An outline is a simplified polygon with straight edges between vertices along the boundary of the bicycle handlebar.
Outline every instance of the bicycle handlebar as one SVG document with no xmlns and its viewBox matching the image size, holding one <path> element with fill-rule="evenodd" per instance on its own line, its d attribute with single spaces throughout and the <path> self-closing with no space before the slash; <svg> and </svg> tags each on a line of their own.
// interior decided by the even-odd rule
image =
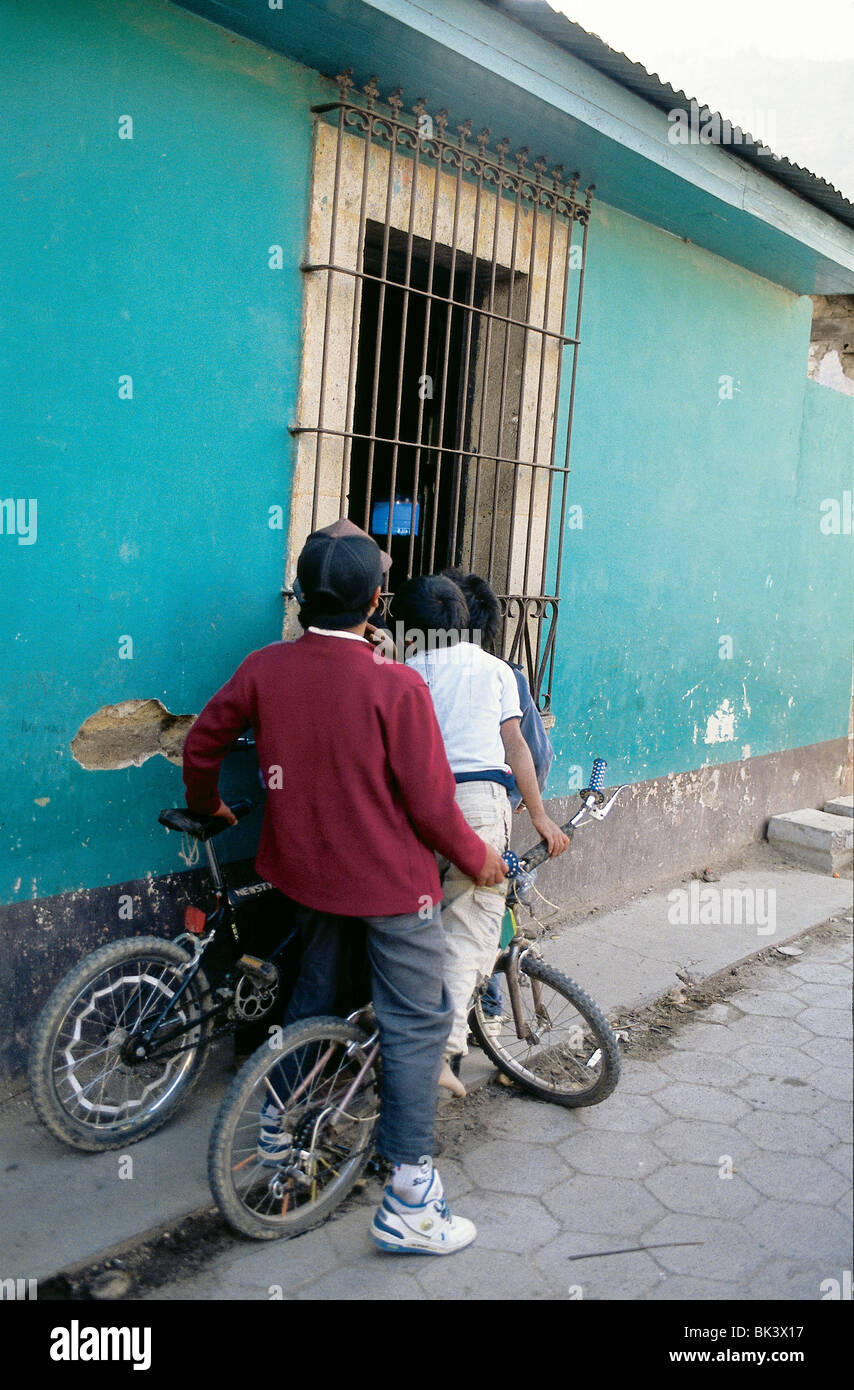
<svg viewBox="0 0 854 1390">
<path fill-rule="evenodd" d="M 582 806 L 561 829 L 571 839 L 575 830 L 585 824 L 589 823 L 589 819 L 604 820 L 625 784 L 618 786 L 606 802 L 601 789 L 606 761 L 598 757 L 594 759 L 589 785 L 580 792 Z M 509 850 L 503 857 L 508 870 L 508 879 L 513 879 L 519 874 L 536 868 L 550 858 L 547 842 L 542 840 L 519 857 Z"/>
</svg>

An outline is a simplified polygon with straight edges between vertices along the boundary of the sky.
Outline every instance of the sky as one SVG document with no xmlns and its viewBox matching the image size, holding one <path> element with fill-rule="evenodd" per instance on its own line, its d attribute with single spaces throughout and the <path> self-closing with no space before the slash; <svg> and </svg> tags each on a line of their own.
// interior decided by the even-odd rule
<svg viewBox="0 0 854 1390">
<path fill-rule="evenodd" d="M 828 180 L 854 202 L 854 0 L 812 0 L 808 6 L 800 0 L 740 0 L 734 5 L 678 5 L 669 0 L 548 0 L 553 7 L 660 77 L 765 141 L 773 150 Z"/>
</svg>

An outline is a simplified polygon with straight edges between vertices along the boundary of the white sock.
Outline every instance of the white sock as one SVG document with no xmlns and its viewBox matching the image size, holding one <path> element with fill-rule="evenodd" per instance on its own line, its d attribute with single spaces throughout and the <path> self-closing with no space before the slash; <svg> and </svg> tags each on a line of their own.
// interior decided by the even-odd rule
<svg viewBox="0 0 854 1390">
<path fill-rule="evenodd" d="M 410 1204 L 419 1204 L 423 1201 L 433 1179 L 434 1169 L 431 1157 L 424 1156 L 415 1164 L 394 1164 L 392 1170 L 391 1187 L 394 1194 Z"/>
</svg>

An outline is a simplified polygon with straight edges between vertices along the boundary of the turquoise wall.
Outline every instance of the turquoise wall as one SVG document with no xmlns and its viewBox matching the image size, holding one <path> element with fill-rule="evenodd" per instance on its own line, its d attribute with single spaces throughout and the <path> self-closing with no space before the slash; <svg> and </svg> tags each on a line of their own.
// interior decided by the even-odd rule
<svg viewBox="0 0 854 1390">
<path fill-rule="evenodd" d="M 0 291 L 6 412 L 0 498 L 38 499 L 38 534 L 32 546 L 0 533 L 2 584 L 0 714 L 4 799 L 0 830 L 0 902 L 12 902 L 179 869 L 178 843 L 155 823 L 159 808 L 182 801 L 180 771 L 160 757 L 121 771 L 86 772 L 71 758 L 70 743 L 85 718 L 107 703 L 157 697 L 175 714 L 195 713 L 247 651 L 279 637 L 285 530 L 269 529 L 269 507 L 289 503 L 291 446 L 286 426 L 295 417 L 311 136 L 310 103 L 329 92 L 320 76 L 154 0 L 52 0 L 26 7 L 2 0 L 4 119 L 2 165 L 5 254 L 13 269 Z M 854 403 L 805 380 L 811 304 L 636 220 L 599 206 L 591 227 L 568 501 L 583 509 L 583 529 L 566 531 L 555 699 L 557 757 L 549 791 L 559 795 L 595 751 L 610 759 L 609 779 L 634 780 L 837 737 L 846 731 L 850 695 L 848 537 L 820 533 L 820 503 L 849 487 Z M 231 836 L 231 853 L 250 853 L 258 821 Z M 269 269 L 268 247 L 284 247 L 283 269 Z M 133 116 L 134 140 L 117 138 L 123 115 Z M 119 659 L 119 638 L 133 637 L 133 659 Z M 118 398 L 123 374 L 133 377 L 133 400 Z M 722 376 L 732 376 L 733 399 L 719 399 Z M 733 639 L 732 659 L 718 656 L 722 636 Z"/>
<path fill-rule="evenodd" d="M 566 530 L 554 700 L 556 764 L 548 789 L 555 795 L 568 789 L 571 765 L 588 766 L 593 752 L 609 758 L 609 781 L 644 779 L 845 736 L 851 697 L 851 535 L 821 533 L 821 503 L 850 489 L 854 456 L 854 401 L 806 379 L 812 303 L 624 214 L 594 204 L 588 246 L 568 502 L 582 507 L 582 528 Z"/>
<path fill-rule="evenodd" d="M 327 89 L 318 76 L 169 6 L 114 0 L 20 4 L 1 4 L 3 260 L 13 268 L 0 289 L 4 410 L 0 498 L 37 498 L 37 540 L 31 545 L 1 533 L 0 738 L 4 806 L 0 828 L 0 901 L 7 902 L 182 868 L 177 841 L 155 823 L 159 808 L 183 801 L 180 770 L 159 756 L 126 771 L 86 772 L 71 758 L 70 743 L 82 722 L 104 704 L 157 696 L 172 713 L 195 713 L 247 651 L 281 636 L 284 536 L 268 527 L 270 505 L 287 505 L 300 345 L 301 279 L 298 267 L 306 229 L 311 141 L 310 103 Z M 118 139 L 119 117 L 133 116 L 133 140 Z M 283 269 L 269 269 L 268 247 L 284 247 Z M 119 376 L 133 376 L 133 400 L 119 399 Z M 133 638 L 133 659 L 119 660 L 119 637 Z"/>
</svg>

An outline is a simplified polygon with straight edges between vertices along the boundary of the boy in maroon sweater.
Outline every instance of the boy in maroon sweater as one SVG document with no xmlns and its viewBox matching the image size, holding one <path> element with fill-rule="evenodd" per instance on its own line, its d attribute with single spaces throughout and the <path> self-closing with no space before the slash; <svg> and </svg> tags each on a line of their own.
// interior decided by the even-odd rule
<svg viewBox="0 0 854 1390">
<path fill-rule="evenodd" d="M 268 795 L 256 868 L 295 903 L 304 943 L 301 973 L 284 1022 L 333 1011 L 338 974 L 355 929 L 365 932 L 383 1059 L 379 1152 L 392 1163 L 392 1179 L 372 1223 L 372 1237 L 382 1249 L 445 1254 L 463 1248 L 475 1238 L 475 1226 L 450 1212 L 432 1159 L 437 1081 L 452 1013 L 443 982 L 443 944 L 436 851 L 483 885 L 500 883 L 505 871 L 500 856 L 468 827 L 456 804 L 455 787 L 427 686 L 416 672 L 380 657 L 364 637 L 366 621 L 378 604 L 383 574 L 382 553 L 371 537 L 344 521 L 310 536 L 299 557 L 297 574 L 304 598 L 299 620 L 306 631 L 296 643 L 279 642 L 250 654 L 194 722 L 184 747 L 184 777 L 189 808 L 234 820 L 218 793 L 219 764 L 239 733 L 252 726 Z M 286 1139 L 278 1129 L 278 1112 L 271 1106 L 259 1139 L 259 1153 L 273 1163 Z"/>
</svg>

